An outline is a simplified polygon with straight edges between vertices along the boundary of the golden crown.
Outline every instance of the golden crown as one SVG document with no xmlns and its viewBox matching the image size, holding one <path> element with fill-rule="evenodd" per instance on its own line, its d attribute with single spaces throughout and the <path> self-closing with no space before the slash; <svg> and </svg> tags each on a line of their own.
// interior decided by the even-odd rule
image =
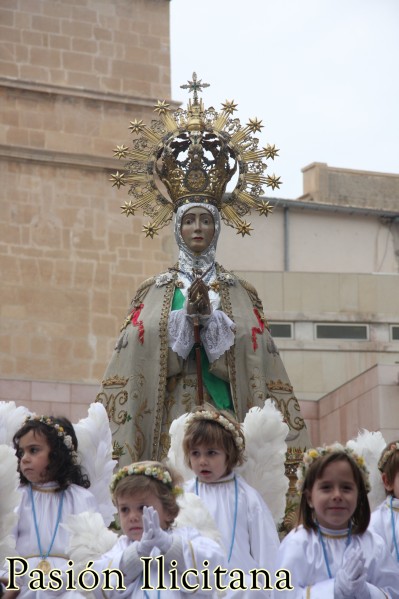
<svg viewBox="0 0 399 599">
<path fill-rule="evenodd" d="M 198 99 L 198 92 L 209 85 L 197 79 L 195 72 L 191 81 L 181 87 L 194 93 L 185 110 L 181 108 L 171 113 L 169 104 L 159 100 L 154 110 L 159 114 L 159 120 L 153 120 L 149 126 L 138 120 L 132 121 L 129 128 L 136 137 L 130 149 L 124 145 L 115 147 L 114 155 L 119 158 L 129 158 L 124 171 L 113 173 L 110 180 L 118 189 L 126 184 L 130 185 L 129 193 L 134 199 L 125 202 L 121 208 L 126 217 L 140 209 L 152 219 L 143 229 L 146 235 L 152 237 L 171 220 L 173 214 L 182 203 L 195 202 L 212 203 L 218 208 L 225 223 L 237 229 L 237 233 L 250 234 L 251 225 L 242 218 L 253 209 L 266 216 L 273 210 L 268 201 L 259 199 L 265 184 L 273 189 L 280 187 L 280 178 L 273 175 L 263 175 L 267 166 L 263 159 L 273 159 L 279 152 L 273 144 L 259 150 L 256 135 L 264 125 L 257 118 L 251 119 L 243 128 L 238 118 L 232 118 L 237 106 L 233 101 L 225 101 L 219 113 L 212 107 L 205 109 L 202 99 Z M 232 194 L 225 194 L 226 186 L 238 168 L 238 180 Z"/>
</svg>

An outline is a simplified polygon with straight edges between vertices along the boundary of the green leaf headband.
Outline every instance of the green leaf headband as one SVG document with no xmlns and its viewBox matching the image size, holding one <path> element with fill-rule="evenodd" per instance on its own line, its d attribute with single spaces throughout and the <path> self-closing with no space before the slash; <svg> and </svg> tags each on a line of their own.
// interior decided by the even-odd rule
<svg viewBox="0 0 399 599">
<path fill-rule="evenodd" d="M 356 465 L 360 471 L 364 482 L 367 493 L 371 490 L 369 476 L 369 472 L 366 466 L 364 458 L 356 453 L 348 447 L 346 447 L 339 443 L 335 443 L 335 444 L 328 446 L 312 448 L 304 452 L 302 461 L 297 470 L 297 478 L 296 487 L 299 493 L 303 491 L 306 475 L 311 465 L 317 460 L 327 455 L 327 454 L 340 453 L 346 454 Z"/>
<path fill-rule="evenodd" d="M 207 410 L 199 410 L 199 411 L 189 414 L 186 419 L 185 424 L 186 431 L 194 421 L 207 420 L 215 422 L 221 426 L 232 435 L 235 444 L 237 449 L 240 454 L 245 450 L 245 438 L 238 423 L 236 425 L 217 411 Z"/>
<path fill-rule="evenodd" d="M 151 465 L 147 464 L 131 464 L 120 469 L 112 478 L 110 486 L 111 493 L 114 492 L 119 481 L 128 476 L 137 475 L 142 475 L 153 478 L 158 481 L 166 485 L 171 490 L 173 494 L 178 494 L 182 493 L 181 488 L 173 485 L 172 479 L 170 473 L 163 467 L 156 465 Z"/>
<path fill-rule="evenodd" d="M 75 449 L 71 435 L 67 434 L 63 426 L 55 422 L 53 417 L 49 416 L 32 416 L 28 415 L 25 420 L 25 424 L 32 420 L 41 422 L 53 428 L 57 431 L 58 436 L 61 437 L 64 444 L 72 453 L 76 453 Z"/>
<path fill-rule="evenodd" d="M 378 468 L 382 473 L 384 470 L 384 468 L 389 458 L 397 451 L 399 451 L 399 442 L 394 442 L 390 444 L 388 449 L 383 453 L 378 463 Z"/>
</svg>

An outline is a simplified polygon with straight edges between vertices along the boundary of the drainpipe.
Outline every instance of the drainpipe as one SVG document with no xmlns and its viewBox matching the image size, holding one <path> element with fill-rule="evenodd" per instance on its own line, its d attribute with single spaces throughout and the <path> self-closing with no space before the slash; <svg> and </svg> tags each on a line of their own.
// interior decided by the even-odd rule
<svg viewBox="0 0 399 599">
<path fill-rule="evenodd" d="M 288 272 L 290 267 L 289 262 L 289 208 L 286 206 L 284 206 L 284 272 Z"/>
</svg>

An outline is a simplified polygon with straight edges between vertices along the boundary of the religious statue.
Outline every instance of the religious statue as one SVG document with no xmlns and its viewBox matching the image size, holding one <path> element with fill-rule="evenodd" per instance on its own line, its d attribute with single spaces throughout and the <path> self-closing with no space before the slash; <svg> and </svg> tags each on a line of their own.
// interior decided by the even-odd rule
<svg viewBox="0 0 399 599">
<path fill-rule="evenodd" d="M 169 446 L 169 426 L 175 418 L 207 400 L 220 409 L 230 409 L 241 423 L 251 406 L 262 406 L 267 398 L 271 398 L 280 410 L 289 427 L 287 464 L 291 460 L 293 470 L 305 447 L 309 445 L 307 432 L 296 397 L 269 329 L 258 294 L 253 286 L 222 267 L 214 258 L 222 220 L 243 236 L 250 233 L 250 223 L 243 219 L 253 209 L 266 216 L 272 211 L 269 202 L 260 198 L 263 184 L 277 189 L 281 181 L 274 175 L 264 175 L 265 159 L 274 158 L 278 151 L 273 144 L 259 150 L 256 134 L 261 128 L 261 121 L 252 118 L 244 127 L 234 115 L 237 104 L 227 100 L 219 113 L 213 108 L 206 109 L 198 94 L 206 85 L 194 75 L 186 87 L 193 95 L 185 110 L 181 108 L 172 113 L 167 102 L 159 101 L 155 109 L 159 117 L 148 126 L 141 121 L 132 121 L 130 128 L 135 137 L 130 148 L 117 146 L 115 156 L 128 159 L 125 170 L 112 175 L 113 184 L 119 187 L 129 185 L 130 200 L 125 202 L 123 212 L 128 216 L 140 208 L 151 220 L 142 231 L 151 238 L 174 217 L 174 232 L 179 251 L 178 262 L 166 271 L 148 279 L 137 290 L 105 374 L 97 401 L 101 401 L 107 409 L 113 434 L 114 454 L 122 465 L 145 459 L 158 460 L 166 456 Z M 233 192 L 226 195 L 226 185 L 237 171 L 238 179 Z"/>
</svg>

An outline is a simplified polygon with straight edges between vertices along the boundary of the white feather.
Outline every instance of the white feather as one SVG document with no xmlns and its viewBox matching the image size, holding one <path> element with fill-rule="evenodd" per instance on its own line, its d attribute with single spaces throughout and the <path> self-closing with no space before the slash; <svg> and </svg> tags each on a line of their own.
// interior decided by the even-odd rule
<svg viewBox="0 0 399 599">
<path fill-rule="evenodd" d="M 5 401 L 0 401 L 0 444 L 12 445 L 12 440 L 14 435 L 24 423 L 25 418 L 32 413 L 25 407 L 21 406 L 17 407 L 14 401 L 7 402 Z"/>
<path fill-rule="evenodd" d="M 386 495 L 380 472 L 378 469 L 378 462 L 382 452 L 387 444 L 381 432 L 373 432 L 363 429 L 358 435 L 356 439 L 348 441 L 346 445 L 348 447 L 364 458 L 365 462 L 370 474 L 370 482 L 371 490 L 368 495 L 371 510 L 373 511 L 380 503 L 384 501 Z"/>
<path fill-rule="evenodd" d="M 284 516 L 286 501 L 286 495 L 290 481 L 285 474 L 285 463 L 287 447 L 285 440 L 289 430 L 287 424 L 283 422 L 282 414 L 269 398 L 262 408 L 255 407 L 250 409 L 246 415 L 242 426 L 246 444 L 246 462 L 236 470 L 246 481 L 250 485 L 258 491 L 271 511 L 276 525 L 280 522 Z"/>
<path fill-rule="evenodd" d="M 185 430 L 185 422 L 188 415 L 187 413 L 174 420 L 171 424 L 169 432 L 170 438 L 170 448 L 168 453 L 167 460 L 171 465 L 173 465 L 182 476 L 185 481 L 190 480 L 193 476 L 193 471 L 184 463 L 183 441 Z"/>
<path fill-rule="evenodd" d="M 202 500 L 197 495 L 186 492 L 177 498 L 177 502 L 180 507 L 180 511 L 175 521 L 176 527 L 190 527 L 195 528 L 204 536 L 213 539 L 221 545 L 222 543 L 221 536 L 214 520 Z"/>
<path fill-rule="evenodd" d="M 0 445 L 0 542 L 0 565 L 4 562 L 5 558 L 9 556 L 15 555 L 15 539 L 12 533 L 18 519 L 16 511 L 21 499 L 20 492 L 18 491 L 19 483 L 19 476 L 17 470 L 17 466 L 18 462 L 13 449 L 7 445 Z"/>
<path fill-rule="evenodd" d="M 66 550 L 68 556 L 77 564 L 86 564 L 88 560 L 94 560 L 99 558 L 105 553 L 110 550 L 117 541 L 118 535 L 107 529 L 104 524 L 102 515 L 98 513 L 88 512 L 82 512 L 79 514 L 70 514 L 61 526 L 69 532 L 69 544 Z"/>
<path fill-rule="evenodd" d="M 87 417 L 82 419 L 74 426 L 78 441 L 78 451 L 82 468 L 87 474 L 91 483 L 90 490 L 97 500 L 100 512 L 104 519 L 105 524 L 109 525 L 113 519 L 116 510 L 112 502 L 109 487 L 113 473 L 114 468 L 117 463 L 112 457 L 112 436 L 106 411 L 103 405 L 99 403 L 92 403 L 89 408 Z"/>
</svg>

